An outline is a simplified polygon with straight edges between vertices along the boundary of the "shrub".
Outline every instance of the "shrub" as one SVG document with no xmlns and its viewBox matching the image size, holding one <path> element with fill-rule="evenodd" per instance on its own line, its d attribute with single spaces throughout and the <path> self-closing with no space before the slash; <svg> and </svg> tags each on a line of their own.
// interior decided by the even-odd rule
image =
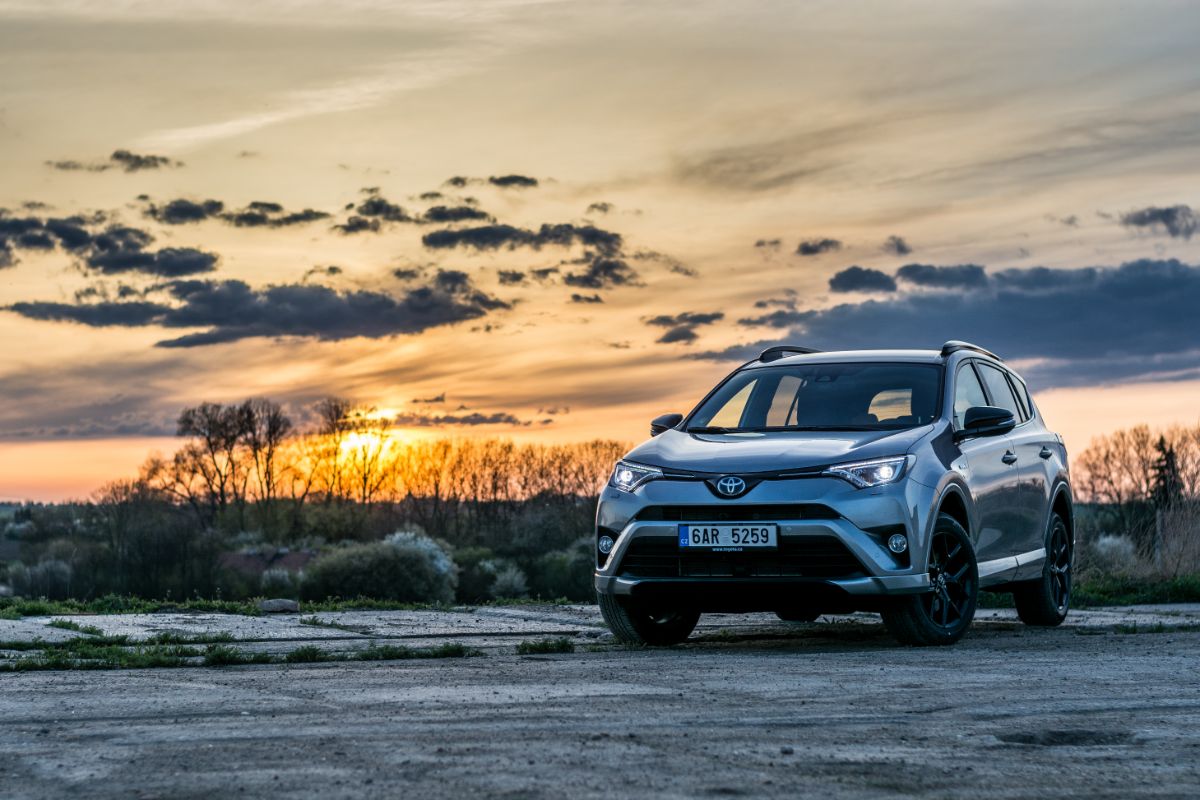
<svg viewBox="0 0 1200 800">
<path fill-rule="evenodd" d="M 511 564 L 500 569 L 497 573 L 492 589 L 493 597 L 503 599 L 513 599 L 528 597 L 528 586 L 525 574 L 516 564 Z"/>
<path fill-rule="evenodd" d="M 573 600 L 588 601 L 594 598 L 593 578 L 594 560 L 590 536 L 575 543 L 571 548 L 545 554 L 537 560 L 531 578 L 532 588 L 537 595 L 544 599 L 567 598 Z"/>
<path fill-rule="evenodd" d="M 406 533 L 391 537 L 383 542 L 345 546 L 320 557 L 307 569 L 301 589 L 301 596 L 307 600 L 321 600 L 331 597 L 359 597 L 406 602 L 449 604 L 454 601 L 458 570 L 453 561 L 440 544 L 420 534 Z"/>
<path fill-rule="evenodd" d="M 17 562 L 11 566 L 9 571 L 14 593 L 20 596 L 45 598 L 52 600 L 60 600 L 70 597 L 73 573 L 71 566 L 64 561 L 50 558 L 29 568 Z"/>
<path fill-rule="evenodd" d="M 496 578 L 497 570 L 493 550 L 481 547 L 468 547 L 455 550 L 454 559 L 459 567 L 457 594 L 457 602 L 469 604 L 483 602 L 493 597 L 493 588 Z"/>
<path fill-rule="evenodd" d="M 297 576 L 285 569 L 279 568 L 269 568 L 260 575 L 260 592 L 267 597 L 275 597 L 294 598 L 297 593 Z"/>
</svg>

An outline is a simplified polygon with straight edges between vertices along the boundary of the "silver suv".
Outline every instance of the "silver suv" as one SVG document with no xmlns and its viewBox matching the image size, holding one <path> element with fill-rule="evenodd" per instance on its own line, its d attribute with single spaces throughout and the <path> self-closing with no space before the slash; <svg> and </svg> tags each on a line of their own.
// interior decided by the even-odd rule
<svg viewBox="0 0 1200 800">
<path fill-rule="evenodd" d="M 677 643 L 690 636 L 702 612 L 775 611 L 783 620 L 812 621 L 824 612 L 877 611 L 897 640 L 910 645 L 952 644 L 963 635 L 973 619 L 979 590 L 1012 593 L 1020 618 L 1029 625 L 1059 625 L 1070 605 L 1073 514 L 1066 453 L 1061 437 L 1047 429 L 1022 379 L 994 354 L 973 344 L 951 341 L 938 350 L 819 351 L 788 346 L 770 348 L 726 377 L 689 415 L 667 414 L 651 422 L 651 439 L 630 451 L 616 466 L 597 506 L 595 586 L 603 616 L 618 640 L 657 645 Z"/>
</svg>

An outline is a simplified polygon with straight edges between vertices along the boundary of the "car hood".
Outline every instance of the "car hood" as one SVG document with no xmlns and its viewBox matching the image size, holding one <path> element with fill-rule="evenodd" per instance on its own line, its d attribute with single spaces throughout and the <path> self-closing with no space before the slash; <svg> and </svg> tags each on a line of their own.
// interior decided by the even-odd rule
<svg viewBox="0 0 1200 800">
<path fill-rule="evenodd" d="M 628 453 L 626 458 L 631 461 L 670 470 L 744 474 L 821 467 L 837 463 L 904 454 L 919 440 L 932 432 L 932 425 L 899 431 L 847 431 L 742 433 L 728 434 L 697 434 L 671 429 L 643 443 Z"/>
</svg>

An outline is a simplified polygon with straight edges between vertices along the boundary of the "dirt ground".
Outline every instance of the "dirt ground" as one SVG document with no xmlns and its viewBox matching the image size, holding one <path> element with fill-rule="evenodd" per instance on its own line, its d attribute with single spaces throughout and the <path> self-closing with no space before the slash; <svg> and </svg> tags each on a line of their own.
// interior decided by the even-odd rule
<svg viewBox="0 0 1200 800">
<path fill-rule="evenodd" d="M 766 615 L 706 618 L 691 642 L 673 649 L 628 650 L 610 643 L 590 609 L 499 609 L 475 628 L 450 616 L 390 618 L 376 611 L 371 625 L 346 615 L 325 615 L 343 628 L 305 627 L 305 641 L 342 642 L 357 638 L 440 638 L 444 635 L 483 648 L 483 656 L 445 660 L 102 671 L 32 672 L 0 675 L 0 794 L 8 798 L 76 797 L 621 797 L 789 796 L 854 797 L 1197 797 L 1200 789 L 1200 608 L 1161 608 L 1076 614 L 1070 627 L 1036 631 L 1017 624 L 1007 612 L 988 612 L 959 646 L 914 650 L 896 646 L 870 617 L 837 618 L 812 625 L 778 623 Z M 575 653 L 518 657 L 512 642 L 545 634 L 571 636 Z"/>
</svg>

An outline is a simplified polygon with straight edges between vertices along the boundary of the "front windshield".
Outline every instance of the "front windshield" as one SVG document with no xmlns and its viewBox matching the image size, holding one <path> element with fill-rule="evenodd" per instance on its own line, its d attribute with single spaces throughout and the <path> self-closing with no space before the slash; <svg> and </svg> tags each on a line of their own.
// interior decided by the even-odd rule
<svg viewBox="0 0 1200 800">
<path fill-rule="evenodd" d="M 785 366 L 751 369 L 736 374 L 702 404 L 689 421 L 688 431 L 709 430 L 716 432 L 791 430 L 897 430 L 931 423 L 938 415 L 941 365 L 909 363 L 856 363 L 852 362 Z"/>
</svg>

